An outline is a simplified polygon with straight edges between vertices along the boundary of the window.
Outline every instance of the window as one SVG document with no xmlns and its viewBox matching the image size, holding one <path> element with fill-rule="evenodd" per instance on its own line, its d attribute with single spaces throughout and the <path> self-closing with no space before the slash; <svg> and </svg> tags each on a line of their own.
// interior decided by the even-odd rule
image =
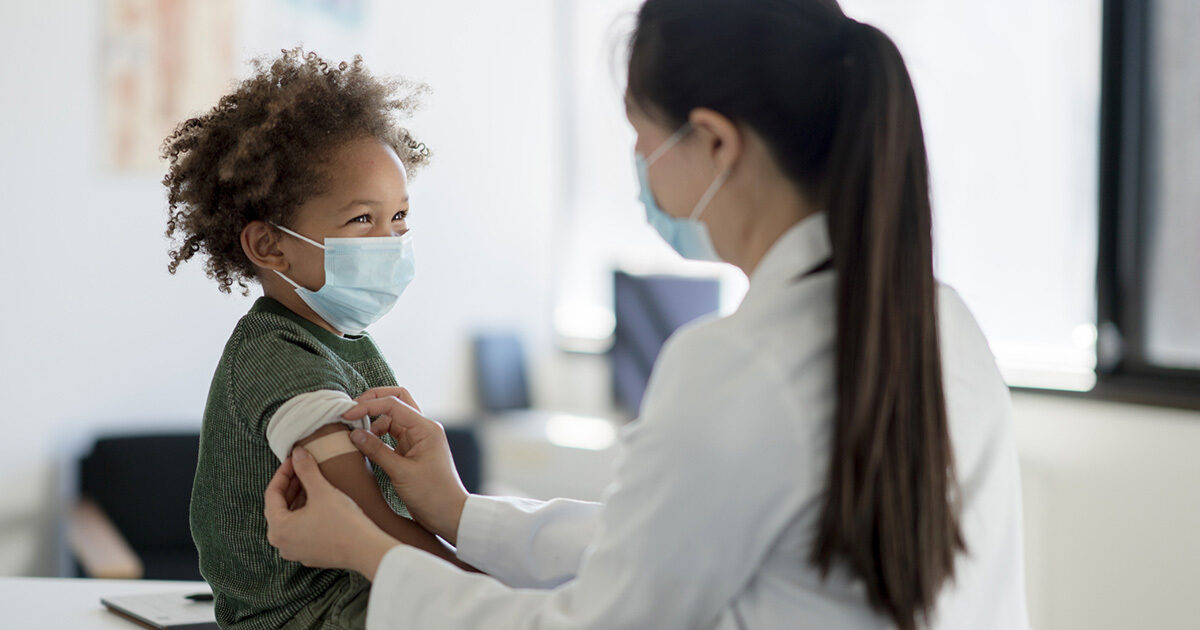
<svg viewBox="0 0 1200 630">
<path fill-rule="evenodd" d="M 935 229 L 935 259 L 938 278 L 958 291 L 979 322 L 1010 385 L 1085 390 L 1095 383 L 1095 361 L 1098 123 L 1100 107 L 1101 0 L 962 2 L 955 0 L 841 0 L 847 15 L 880 27 L 898 44 L 912 77 L 920 107 L 929 156 Z"/>
<path fill-rule="evenodd" d="M 1200 75 L 1193 60 L 1200 57 L 1200 4 L 1187 0 L 1078 0 L 984 3 L 953 0 L 841 0 L 847 14 L 887 31 L 903 52 L 917 91 L 930 159 L 937 275 L 961 294 L 981 324 L 1008 382 L 1013 386 L 1089 391 L 1102 379 L 1104 392 L 1113 391 L 1114 376 L 1163 377 L 1183 387 L 1200 367 L 1200 176 L 1200 114 Z M 630 156 L 633 138 L 621 111 L 625 42 L 639 1 L 628 0 L 563 3 L 567 60 L 563 62 L 568 161 L 556 297 L 560 336 L 611 331 L 611 271 L 615 265 L 721 276 L 725 309 L 734 307 L 746 288 L 738 273 L 679 262 L 643 223 Z"/>
<path fill-rule="evenodd" d="M 641 0 L 591 0 L 557 3 L 561 28 L 555 49 L 561 51 L 562 93 L 566 105 L 564 129 L 566 157 L 563 210 L 558 228 L 555 287 L 555 325 L 560 345 L 571 350 L 605 351 L 613 333 L 613 269 L 642 274 L 658 273 L 720 278 L 722 310 L 728 312 L 735 308 L 747 286 L 739 271 L 720 264 L 684 262 L 648 227 L 638 193 L 633 156 L 634 134 L 625 117 L 623 98 L 626 44 Z"/>
<path fill-rule="evenodd" d="M 1194 105 L 1200 101 L 1200 72 L 1194 62 L 1200 52 L 1200 5 L 1188 0 L 1110 0 L 1106 6 L 1100 271 L 1100 392 L 1134 400 L 1200 407 L 1200 177 L 1200 115 Z"/>
</svg>

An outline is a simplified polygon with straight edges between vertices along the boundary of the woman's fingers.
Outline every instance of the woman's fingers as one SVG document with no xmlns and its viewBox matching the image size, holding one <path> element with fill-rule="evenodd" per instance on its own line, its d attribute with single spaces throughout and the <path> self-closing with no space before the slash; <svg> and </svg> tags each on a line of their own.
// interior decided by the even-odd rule
<svg viewBox="0 0 1200 630">
<path fill-rule="evenodd" d="M 351 435 L 352 443 L 367 457 L 382 468 L 393 479 L 399 478 L 402 473 L 401 469 L 405 463 L 404 457 L 394 451 L 378 437 L 371 433 L 356 428 Z"/>
<path fill-rule="evenodd" d="M 411 430 L 423 428 L 427 429 L 437 424 L 422 416 L 419 411 L 407 403 L 394 396 L 359 402 L 355 407 L 344 413 L 342 417 L 348 420 L 355 421 L 368 416 L 378 418 L 372 424 L 372 431 L 377 434 L 389 433 L 397 438 L 402 428 Z"/>
<path fill-rule="evenodd" d="M 407 428 L 398 424 L 393 427 L 390 416 L 384 415 L 374 420 L 371 425 L 371 432 L 377 436 L 390 435 L 394 438 L 397 444 L 396 451 L 406 455 L 411 449 L 413 445 Z"/>
<path fill-rule="evenodd" d="M 390 416 L 393 425 L 399 422 L 403 426 L 408 426 L 425 419 L 417 409 L 410 404 L 401 400 L 395 396 L 389 396 L 384 398 L 374 398 L 374 400 L 360 402 L 343 414 L 342 418 L 349 420 L 359 420 L 369 415 L 374 416 L 383 415 Z"/>
<path fill-rule="evenodd" d="M 406 388 L 400 387 L 381 387 L 369 389 L 355 399 L 358 403 L 382 398 L 395 397 L 403 401 L 407 404 L 419 411 L 420 409 L 411 394 Z"/>
<path fill-rule="evenodd" d="M 291 458 L 292 466 L 296 475 L 302 483 L 304 491 L 309 495 L 334 489 L 321 472 L 316 461 L 308 451 L 302 447 L 295 447 Z"/>
<path fill-rule="evenodd" d="M 391 425 L 391 417 L 385 414 L 378 417 L 371 422 L 371 432 L 377 435 L 383 435 L 389 432 L 389 429 Z"/>
<path fill-rule="evenodd" d="M 301 509 L 307 504 L 307 494 L 301 489 L 294 500 L 289 503 L 289 510 L 294 511 Z"/>
<path fill-rule="evenodd" d="M 373 433 L 357 429 L 352 432 L 351 440 L 359 450 L 388 474 L 396 491 L 405 502 L 414 518 L 435 533 L 452 542 L 456 537 L 458 524 L 467 494 L 456 471 L 443 428 L 440 424 L 422 416 L 397 398 L 391 398 L 365 402 L 345 414 L 346 419 L 353 419 L 367 413 L 381 417 L 372 427 L 378 433 L 390 434 L 396 438 L 397 449 L 390 448 Z"/>
<path fill-rule="evenodd" d="M 277 470 L 267 486 L 264 499 L 264 512 L 269 517 L 273 514 L 278 514 L 288 511 L 288 501 L 286 497 L 286 491 L 291 481 L 294 477 L 292 459 L 288 458 Z"/>
<path fill-rule="evenodd" d="M 277 549 L 283 559 L 301 562 L 306 566 L 373 571 L 378 564 L 378 558 L 362 558 L 356 551 L 364 539 L 378 534 L 385 536 L 352 499 L 330 484 L 323 476 L 315 460 L 305 448 L 297 447 L 272 478 L 264 494 L 264 513 L 267 523 L 267 541 Z M 308 506 L 289 509 L 285 501 L 290 482 L 297 477 L 302 485 L 297 501 Z M 361 567 L 355 564 L 357 560 L 363 560 Z"/>
<path fill-rule="evenodd" d="M 407 456 L 411 453 L 413 446 L 408 429 L 402 427 L 397 434 L 393 436 L 396 442 L 396 452 L 401 454 Z"/>
<path fill-rule="evenodd" d="M 289 481 L 285 494 L 285 497 L 289 506 L 292 506 L 295 502 L 296 498 L 302 489 L 301 483 L 298 478 L 294 477 Z"/>
</svg>

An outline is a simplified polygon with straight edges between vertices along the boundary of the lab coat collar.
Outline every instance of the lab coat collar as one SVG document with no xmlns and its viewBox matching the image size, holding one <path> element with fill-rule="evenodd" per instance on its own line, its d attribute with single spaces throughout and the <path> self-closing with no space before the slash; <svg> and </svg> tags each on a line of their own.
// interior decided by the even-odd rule
<svg viewBox="0 0 1200 630">
<path fill-rule="evenodd" d="M 787 230 L 766 253 L 750 277 L 748 294 L 772 293 L 800 279 L 803 275 L 816 269 L 831 258 L 832 249 L 825 212 L 818 212 L 802 220 Z"/>
</svg>

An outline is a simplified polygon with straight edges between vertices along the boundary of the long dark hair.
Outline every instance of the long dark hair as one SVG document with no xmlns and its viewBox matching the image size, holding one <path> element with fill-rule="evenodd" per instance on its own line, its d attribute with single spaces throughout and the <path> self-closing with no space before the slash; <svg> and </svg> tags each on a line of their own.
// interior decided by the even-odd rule
<svg viewBox="0 0 1200 630">
<path fill-rule="evenodd" d="M 762 136 L 782 169 L 827 216 L 837 277 L 836 407 L 828 478 L 811 560 L 826 576 L 836 563 L 844 563 L 864 582 L 869 604 L 907 630 L 928 619 L 943 583 L 953 578 L 955 553 L 966 550 L 959 524 L 958 490 L 947 420 L 938 335 L 926 153 L 914 89 L 897 46 L 880 30 L 846 17 L 834 0 L 648 0 L 641 9 L 630 45 L 628 90 L 631 100 L 669 126 L 681 125 L 695 107 L 711 108 Z"/>
</svg>

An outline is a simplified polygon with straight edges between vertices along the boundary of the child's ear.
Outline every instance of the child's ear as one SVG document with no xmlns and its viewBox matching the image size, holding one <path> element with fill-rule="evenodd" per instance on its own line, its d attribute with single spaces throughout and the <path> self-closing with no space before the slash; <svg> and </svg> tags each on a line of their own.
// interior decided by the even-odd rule
<svg viewBox="0 0 1200 630">
<path fill-rule="evenodd" d="M 278 232 L 265 222 L 256 220 L 247 224 L 241 233 L 240 242 L 244 253 L 255 266 L 271 270 L 287 271 L 289 266 L 284 254 L 278 247 Z"/>
</svg>

